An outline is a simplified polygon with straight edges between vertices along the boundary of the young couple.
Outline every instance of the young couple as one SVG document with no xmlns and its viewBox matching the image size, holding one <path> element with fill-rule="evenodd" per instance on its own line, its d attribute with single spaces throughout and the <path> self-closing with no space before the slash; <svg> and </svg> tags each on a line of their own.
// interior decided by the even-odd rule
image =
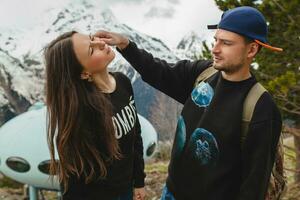
<svg viewBox="0 0 300 200">
<path fill-rule="evenodd" d="M 214 46 L 212 50 L 213 61 L 198 60 L 193 62 L 185 60 L 172 64 L 153 56 L 144 50 L 138 48 L 136 44 L 124 36 L 116 33 L 100 31 L 90 36 L 74 32 L 65 33 L 50 43 L 45 50 L 46 70 L 46 98 L 48 109 L 48 137 L 52 160 L 50 169 L 52 174 L 57 174 L 63 190 L 63 200 L 82 200 L 145 200 L 144 178 L 145 179 L 141 131 L 134 102 L 132 87 L 129 78 L 118 72 L 109 72 L 108 67 L 115 55 L 110 46 L 114 46 L 142 76 L 143 80 L 184 105 L 178 124 L 175 136 L 167 181 L 162 193 L 162 200 L 217 200 L 238 199 L 261 200 L 266 198 L 270 175 L 274 161 L 276 149 L 281 131 L 281 117 L 277 107 L 268 92 L 264 92 L 256 103 L 243 148 L 241 148 L 241 122 L 244 101 L 249 91 L 257 82 L 250 70 L 250 65 L 262 46 L 274 50 L 281 50 L 267 44 L 267 24 L 262 14 L 252 7 L 240 7 L 225 12 L 218 26 L 209 26 L 216 29 Z M 215 68 L 217 72 L 204 82 L 194 86 L 198 76 L 211 66 Z M 117 127 L 122 120 L 130 121 L 130 125 L 127 129 Z M 55 161 L 55 146 L 57 147 L 59 161 Z"/>
</svg>

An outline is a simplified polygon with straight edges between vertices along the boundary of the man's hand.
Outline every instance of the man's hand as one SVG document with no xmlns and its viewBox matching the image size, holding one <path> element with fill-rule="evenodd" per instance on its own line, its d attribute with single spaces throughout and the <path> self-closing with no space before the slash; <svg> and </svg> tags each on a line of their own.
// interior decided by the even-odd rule
<svg viewBox="0 0 300 200">
<path fill-rule="evenodd" d="M 134 198 L 132 199 L 137 200 L 144 200 L 146 195 L 146 193 L 144 187 L 142 188 L 134 188 Z"/>
<path fill-rule="evenodd" d="M 129 39 L 126 37 L 120 34 L 112 32 L 104 31 L 100 30 L 102 31 L 97 31 L 94 35 L 95 37 L 99 37 L 101 41 L 103 41 L 107 44 L 112 46 L 116 46 L 121 50 L 125 49 L 128 45 L 129 43 Z"/>
</svg>

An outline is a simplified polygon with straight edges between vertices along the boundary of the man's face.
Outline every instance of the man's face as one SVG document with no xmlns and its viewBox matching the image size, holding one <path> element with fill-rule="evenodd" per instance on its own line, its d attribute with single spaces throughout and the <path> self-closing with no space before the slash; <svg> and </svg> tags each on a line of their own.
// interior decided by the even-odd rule
<svg viewBox="0 0 300 200">
<path fill-rule="evenodd" d="M 241 36 L 235 33 L 221 29 L 218 29 L 216 32 L 215 37 L 214 35 L 215 41 L 214 46 L 212 50 L 213 60 L 214 67 L 219 70 L 223 71 L 227 73 L 234 73 L 240 69 L 244 66 L 247 59 L 248 46 L 245 42 L 244 38 Z"/>
</svg>

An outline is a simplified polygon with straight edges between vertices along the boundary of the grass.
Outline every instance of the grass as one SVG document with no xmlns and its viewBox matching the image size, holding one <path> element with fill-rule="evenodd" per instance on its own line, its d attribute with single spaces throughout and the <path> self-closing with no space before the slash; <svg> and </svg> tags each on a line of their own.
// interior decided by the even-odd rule
<svg viewBox="0 0 300 200">
<path fill-rule="evenodd" d="M 0 179 L 0 188 L 5 188 L 3 187 L 14 189 L 18 189 L 23 187 L 23 184 L 17 182 L 4 176 Z"/>
</svg>

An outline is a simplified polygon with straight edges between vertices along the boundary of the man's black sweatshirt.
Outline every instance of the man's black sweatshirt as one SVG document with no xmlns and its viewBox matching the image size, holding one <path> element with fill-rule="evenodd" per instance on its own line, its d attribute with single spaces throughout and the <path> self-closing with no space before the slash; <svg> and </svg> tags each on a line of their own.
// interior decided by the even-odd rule
<svg viewBox="0 0 300 200">
<path fill-rule="evenodd" d="M 184 105 L 182 112 L 179 118 L 173 146 L 166 185 L 173 194 L 177 200 L 263 200 L 268 186 L 270 174 L 274 161 L 277 144 L 280 136 L 282 123 L 280 113 L 269 93 L 265 92 L 257 102 L 245 141 L 241 149 L 241 124 L 244 99 L 252 86 L 257 82 L 254 76 L 242 81 L 229 81 L 224 79 L 221 72 L 216 73 L 204 83 L 199 84 L 194 88 L 195 81 L 199 74 L 205 70 L 212 62 L 200 60 L 193 62 L 185 60 L 172 64 L 154 57 L 149 53 L 137 47 L 135 43 L 131 42 L 125 49 L 119 51 L 128 62 L 140 73 L 143 80 Z"/>
</svg>

